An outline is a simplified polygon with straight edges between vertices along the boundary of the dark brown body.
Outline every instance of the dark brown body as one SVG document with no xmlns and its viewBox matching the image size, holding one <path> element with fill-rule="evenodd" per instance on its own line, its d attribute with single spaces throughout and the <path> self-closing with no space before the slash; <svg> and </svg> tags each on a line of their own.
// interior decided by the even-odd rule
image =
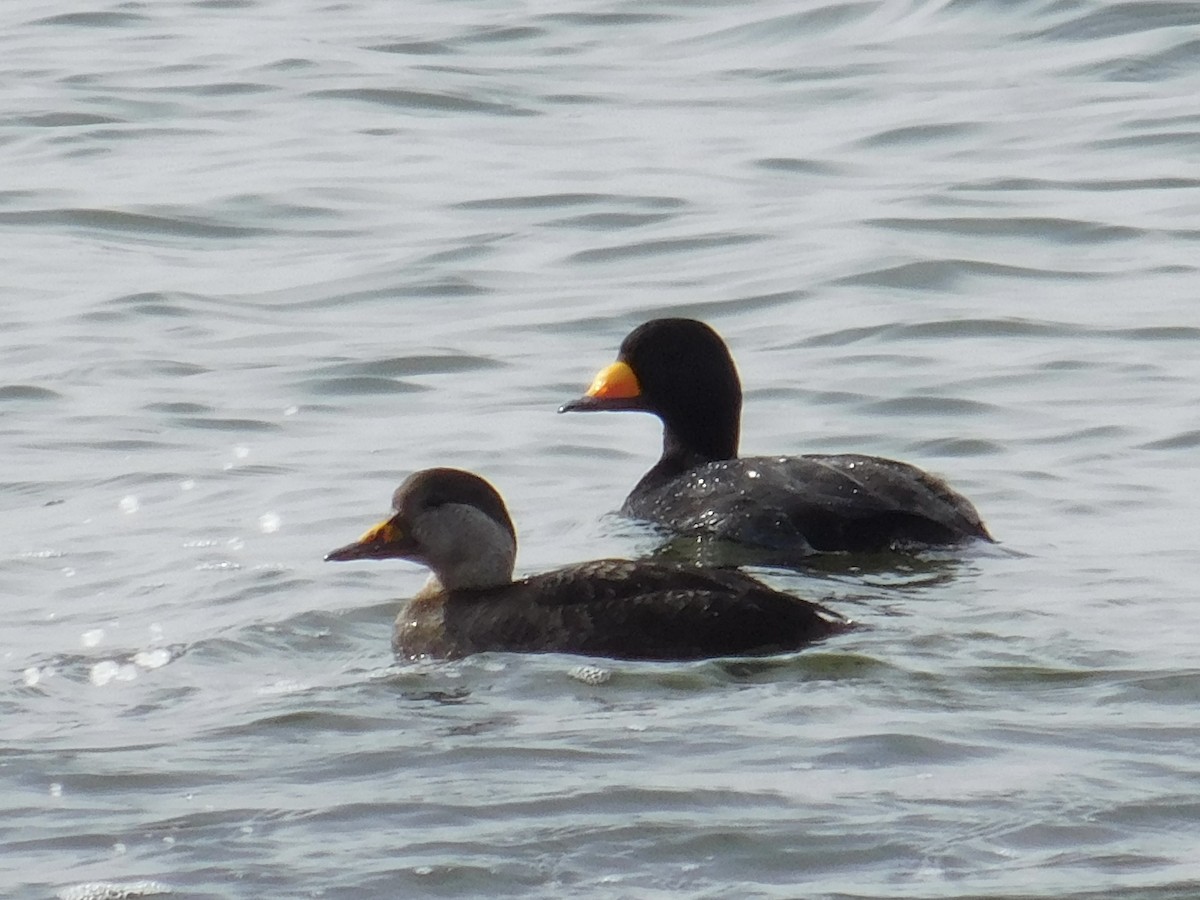
<svg viewBox="0 0 1200 900">
<path fill-rule="evenodd" d="M 849 628 L 847 621 L 821 606 L 772 589 L 734 570 L 705 570 L 665 564 L 619 560 L 599 560 L 548 572 L 493 588 L 423 591 L 398 615 L 393 641 L 395 652 L 406 657 L 458 657 L 479 652 L 556 652 L 624 659 L 677 660 L 769 654 L 794 650 Z"/>
</svg>

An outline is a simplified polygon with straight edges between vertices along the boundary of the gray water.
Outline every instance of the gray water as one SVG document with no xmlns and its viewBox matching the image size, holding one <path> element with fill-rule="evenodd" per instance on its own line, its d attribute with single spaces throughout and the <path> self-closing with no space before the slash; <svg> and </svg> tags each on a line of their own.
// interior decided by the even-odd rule
<svg viewBox="0 0 1200 900">
<path fill-rule="evenodd" d="M 0 15 L 0 495 L 7 527 L 1 548 L 0 895 L 15 897 L 729 897 L 1179 898 L 1200 895 L 1200 607 L 1196 595 L 1200 425 L 1200 3 L 1074 0 L 785 3 L 274 2 L 255 0 L 65 3 L 7 0 Z M 748 453 L 863 452 L 902 458 L 944 475 L 979 506 L 1000 546 L 796 572 L 753 570 L 767 581 L 851 615 L 862 627 L 810 651 L 763 661 L 654 664 L 489 654 L 453 663 L 396 664 L 389 652 L 390 619 L 425 574 L 408 563 L 324 565 L 322 555 L 375 523 L 404 474 L 432 464 L 480 471 L 506 494 L 522 539 L 519 571 L 655 550 L 654 535 L 611 514 L 658 451 L 658 424 L 639 415 L 557 416 L 638 322 L 660 314 L 702 316 L 729 340 L 747 388 L 742 448 Z M 602 684 L 579 677 L 582 664 L 603 667 Z"/>
</svg>

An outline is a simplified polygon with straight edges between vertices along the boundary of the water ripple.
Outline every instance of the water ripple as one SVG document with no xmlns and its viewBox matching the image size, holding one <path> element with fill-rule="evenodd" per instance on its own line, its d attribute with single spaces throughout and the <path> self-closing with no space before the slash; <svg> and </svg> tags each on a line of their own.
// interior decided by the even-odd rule
<svg viewBox="0 0 1200 900">
<path fill-rule="evenodd" d="M 960 235 L 976 235 L 994 237 L 1033 238 L 1067 244 L 1093 244 L 1134 239 L 1145 235 L 1144 229 L 1099 224 L 1094 222 L 1065 219 L 1023 217 L 1005 218 L 994 217 L 983 218 L 958 217 L 911 219 L 890 218 L 867 220 L 864 224 L 890 229 L 918 232 L 936 232 Z"/>
<path fill-rule="evenodd" d="M 743 233 L 724 233 L 671 239 L 647 240 L 621 245 L 579 251 L 569 255 L 566 261 L 589 264 L 613 262 L 631 258 L 650 257 L 673 253 L 700 251 L 715 248 L 729 248 L 766 239 L 766 235 Z"/>
<path fill-rule="evenodd" d="M 3 504 L 14 535 L 0 555 L 0 591 L 5 599 L 0 894 L 45 897 L 74 890 L 131 892 L 144 878 L 194 896 L 891 896 L 1180 899 L 1195 895 L 1195 634 L 1196 384 L 1200 385 L 1195 77 L 1200 7 L 1177 0 L 681 3 L 555 6 L 194 1 L 179 7 L 8 0 L 0 44 L 8 189 L 0 191 Z M 745 450 L 873 452 L 944 470 L 1006 541 L 1002 547 L 820 559 L 805 573 L 754 567 L 758 578 L 850 613 L 861 626 L 834 645 L 763 660 L 599 664 L 606 678 L 579 678 L 579 657 L 486 654 L 455 662 L 397 663 L 388 642 L 399 599 L 418 591 L 426 573 L 405 562 L 326 567 L 321 554 L 361 530 L 405 470 L 456 464 L 493 476 L 522 524 L 520 573 L 611 554 L 739 565 L 736 553 L 687 540 L 664 547 L 646 527 L 608 515 L 650 464 L 662 430 L 652 416 L 556 417 L 636 324 L 660 314 L 704 317 L 728 338 L 745 380 Z"/>
<path fill-rule="evenodd" d="M 63 399 L 63 395 L 56 391 L 34 385 L 10 384 L 0 386 L 0 402 L 21 401 L 51 401 Z"/>
<path fill-rule="evenodd" d="M 538 114 L 533 110 L 509 103 L 503 103 L 457 94 L 397 89 L 365 88 L 349 89 L 334 88 L 311 92 L 312 98 L 332 100 L 354 100 L 394 109 L 402 109 L 444 113 L 484 113 L 494 115 L 519 116 L 530 116 Z"/>
<path fill-rule="evenodd" d="M 1083 280 L 1100 278 L 1098 273 L 1076 270 L 1062 270 L 1010 265 L 964 259 L 946 259 L 942 260 L 927 260 L 880 268 L 837 279 L 832 283 L 843 285 L 899 288 L 912 291 L 925 290 L 947 292 L 961 290 L 972 279 L 1005 279 L 1018 282 L 1032 280 Z"/>
<path fill-rule="evenodd" d="M 222 239 L 237 239 L 267 234 L 267 229 L 229 224 L 184 213 L 139 213 L 110 209 L 67 208 L 9 212 L 0 212 L 0 225 L 41 226 L 113 233 L 129 233 L 155 237 Z"/>
<path fill-rule="evenodd" d="M 153 20 L 148 16 L 134 13 L 103 11 L 66 13 L 34 20 L 28 23 L 34 25 L 109 28 L 125 27 L 146 24 Z"/>
<path fill-rule="evenodd" d="M 1080 15 L 1068 21 L 1034 33 L 1035 38 L 1051 43 L 1061 41 L 1091 41 L 1164 29 L 1200 27 L 1200 10 L 1192 3 L 1163 0 L 1141 0 L 1137 2 L 1113 3 Z"/>
</svg>

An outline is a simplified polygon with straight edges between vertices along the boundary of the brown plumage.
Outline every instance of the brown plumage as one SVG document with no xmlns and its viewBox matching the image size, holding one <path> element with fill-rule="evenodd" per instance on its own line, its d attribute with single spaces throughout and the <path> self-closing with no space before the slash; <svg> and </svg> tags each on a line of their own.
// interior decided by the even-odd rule
<svg viewBox="0 0 1200 900">
<path fill-rule="evenodd" d="M 674 660 L 764 654 L 793 650 L 848 628 L 848 621 L 819 605 L 779 592 L 736 570 L 705 570 L 662 563 L 610 559 L 586 562 L 511 581 L 516 549 L 516 532 L 500 495 L 481 477 L 459 470 L 440 468 L 413 473 L 393 496 L 394 517 L 367 532 L 360 540 L 325 556 L 330 561 L 395 557 L 419 562 L 433 570 L 429 581 L 398 615 L 393 638 L 394 651 L 405 657 L 457 657 L 484 651 L 569 653 L 627 659 Z"/>
</svg>

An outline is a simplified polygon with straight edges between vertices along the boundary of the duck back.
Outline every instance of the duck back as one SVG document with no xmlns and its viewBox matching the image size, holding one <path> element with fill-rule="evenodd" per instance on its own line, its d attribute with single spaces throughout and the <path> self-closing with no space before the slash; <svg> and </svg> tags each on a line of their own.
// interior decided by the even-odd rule
<svg viewBox="0 0 1200 900">
<path fill-rule="evenodd" d="M 952 544 L 974 538 L 991 539 L 974 506 L 940 479 L 908 463 L 860 454 L 808 455 L 793 457 L 751 457 L 704 463 L 666 481 L 642 480 L 625 501 L 622 513 L 686 534 L 701 534 L 798 555 L 829 551 L 872 552 L 916 546 Z"/>
<path fill-rule="evenodd" d="M 622 659 L 677 660 L 767 654 L 794 650 L 848 628 L 844 619 L 821 606 L 772 589 L 735 570 L 702 570 L 687 566 L 619 560 L 600 560 L 537 575 L 496 588 L 444 592 L 433 602 L 416 600 L 398 617 L 394 648 L 400 655 L 457 657 L 479 652 L 560 652 Z"/>
</svg>

